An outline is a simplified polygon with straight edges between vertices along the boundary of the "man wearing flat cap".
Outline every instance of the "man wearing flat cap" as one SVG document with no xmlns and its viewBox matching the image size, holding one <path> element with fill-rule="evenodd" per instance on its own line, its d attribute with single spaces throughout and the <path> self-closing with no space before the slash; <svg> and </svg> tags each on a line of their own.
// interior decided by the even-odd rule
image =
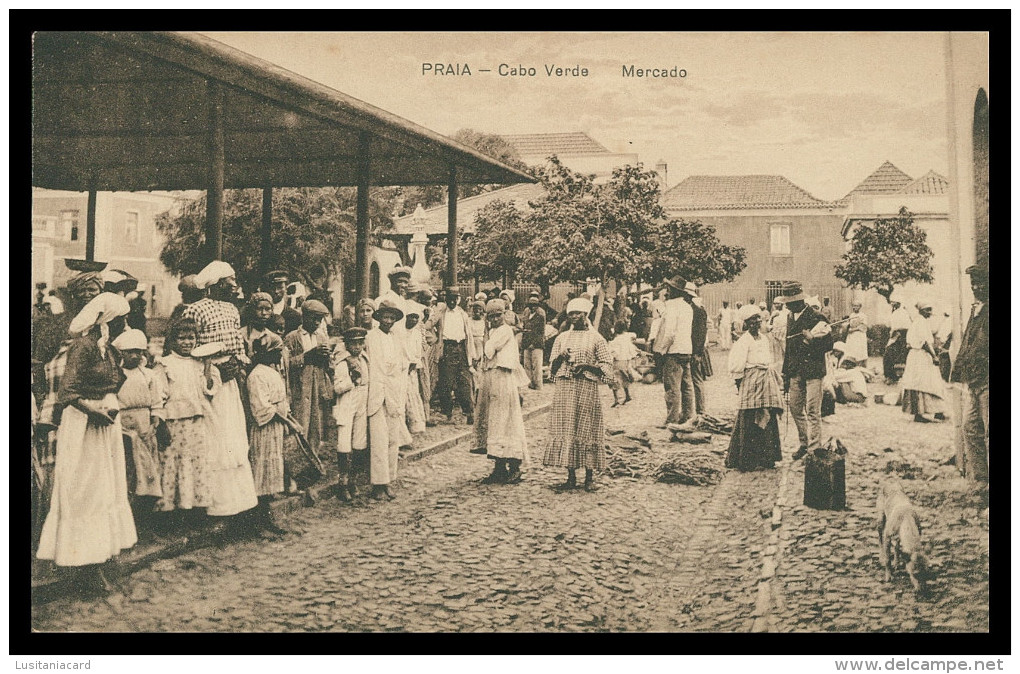
<svg viewBox="0 0 1020 674">
<path fill-rule="evenodd" d="M 822 382 L 826 374 L 826 364 L 825 357 L 835 341 L 828 323 L 819 311 L 807 305 L 807 298 L 799 282 L 785 282 L 782 288 L 784 303 L 789 311 L 786 350 L 783 368 L 784 393 L 788 391 L 790 411 L 798 430 L 800 445 L 792 459 L 798 460 L 821 445 L 821 408 L 823 388 Z"/>
<path fill-rule="evenodd" d="M 370 363 L 365 348 L 367 329 L 355 326 L 345 330 L 343 334 L 344 349 L 339 353 L 334 367 L 334 387 L 337 397 L 333 410 L 333 416 L 338 430 L 337 451 L 338 478 L 337 499 L 343 502 L 349 502 L 358 495 L 357 474 L 365 464 L 363 458 L 368 448 L 368 438 L 366 408 L 368 397 Z"/>
<path fill-rule="evenodd" d="M 966 384 L 967 390 L 964 424 L 964 435 L 967 453 L 964 469 L 967 475 L 982 481 L 988 481 L 989 471 L 989 451 L 988 440 L 989 418 L 989 282 L 987 265 L 982 264 L 970 266 L 966 271 L 970 276 L 974 301 L 950 378 L 951 382 Z"/>
<path fill-rule="evenodd" d="M 464 413 L 468 424 L 474 424 L 472 392 L 473 388 L 469 367 L 480 358 L 480 354 L 476 354 L 474 343 L 469 334 L 469 316 L 459 304 L 460 292 L 455 288 L 449 288 L 445 294 L 445 302 L 439 304 L 426 325 L 427 329 L 435 329 L 441 348 L 439 355 L 437 388 L 442 412 L 448 420 L 452 420 L 453 404 L 452 394 L 456 392 L 456 399 Z"/>
<path fill-rule="evenodd" d="M 290 354 L 289 367 L 291 400 L 294 416 L 305 432 L 309 445 L 317 455 L 321 455 L 322 446 L 326 438 L 326 421 L 331 417 L 332 405 L 335 395 L 331 373 L 331 350 L 326 325 L 329 312 L 325 305 L 315 299 L 308 299 L 301 306 L 301 326 L 284 336 L 284 343 Z"/>
<path fill-rule="evenodd" d="M 301 324 L 301 316 L 300 312 L 287 305 L 286 292 L 289 279 L 288 272 L 281 270 L 274 270 L 265 274 L 261 286 L 261 290 L 270 294 L 273 302 L 273 313 L 284 318 L 286 332 L 290 332 L 298 328 Z"/>
</svg>

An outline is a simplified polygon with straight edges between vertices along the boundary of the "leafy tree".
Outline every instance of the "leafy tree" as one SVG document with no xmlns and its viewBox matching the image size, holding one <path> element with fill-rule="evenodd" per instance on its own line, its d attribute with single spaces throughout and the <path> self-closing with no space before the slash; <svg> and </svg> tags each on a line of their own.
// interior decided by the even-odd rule
<svg viewBox="0 0 1020 674">
<path fill-rule="evenodd" d="M 645 266 L 652 242 L 650 237 L 665 212 L 659 204 L 659 185 L 655 172 L 643 170 L 641 164 L 614 169 L 609 182 L 596 184 L 593 176 L 578 173 L 561 164 L 556 157 L 539 170 L 539 177 L 548 194 L 531 204 L 532 209 L 526 219 L 532 242 L 523 255 L 521 271 L 525 276 L 541 284 L 590 278 L 597 278 L 604 282 L 611 278 L 621 280 L 635 278 L 639 270 Z"/>
<path fill-rule="evenodd" d="M 849 251 L 843 255 L 843 262 L 836 267 L 835 275 L 850 286 L 865 290 L 873 288 L 888 301 L 895 287 L 909 281 L 928 283 L 933 282 L 932 251 L 926 242 L 927 232 L 913 223 L 913 214 L 902 206 L 897 216 L 891 218 L 879 219 L 872 223 L 861 224 L 851 238 Z"/>
<path fill-rule="evenodd" d="M 312 287 L 322 288 L 337 274 L 353 275 L 356 237 L 356 188 L 278 188 L 273 191 L 272 266 L 288 270 L 299 280 Z M 260 282 L 262 190 L 229 190 L 224 193 L 223 258 L 233 266 L 246 293 L 252 292 Z M 204 254 L 206 211 L 206 196 L 184 203 L 178 213 L 170 212 L 157 216 L 156 224 L 165 241 L 160 259 L 171 272 L 182 275 L 198 273 L 207 261 Z M 369 213 L 374 229 L 392 227 L 392 193 L 372 188 Z"/>
<path fill-rule="evenodd" d="M 524 213 L 518 209 L 514 203 L 501 200 L 496 200 L 483 207 L 476 215 L 474 233 L 465 239 L 460 251 L 465 264 L 483 280 L 516 279 L 527 248 L 530 244 L 532 236 Z"/>
<path fill-rule="evenodd" d="M 659 224 L 650 235 L 650 252 L 641 268 L 641 279 L 656 285 L 665 278 L 677 275 L 701 285 L 733 280 L 746 266 L 746 251 L 743 247 L 722 245 L 716 236 L 715 227 L 698 221 L 687 221 L 680 219 L 671 219 Z"/>
</svg>

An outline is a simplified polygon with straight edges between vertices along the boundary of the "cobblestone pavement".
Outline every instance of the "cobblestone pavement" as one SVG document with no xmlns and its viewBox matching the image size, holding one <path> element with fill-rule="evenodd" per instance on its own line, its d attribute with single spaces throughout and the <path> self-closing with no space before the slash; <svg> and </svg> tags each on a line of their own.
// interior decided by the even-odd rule
<svg viewBox="0 0 1020 674">
<path fill-rule="evenodd" d="M 853 510 L 835 513 L 798 508 L 801 467 L 783 463 L 778 470 L 743 474 L 730 471 L 719 485 L 703 487 L 655 483 L 649 478 L 603 478 L 601 491 L 557 494 L 548 487 L 563 480 L 565 473 L 539 467 L 546 416 L 527 422 L 533 461 L 521 485 L 480 486 L 491 464 L 462 445 L 403 468 L 395 502 L 344 506 L 331 499 L 291 514 L 284 524 L 296 532 L 277 542 L 243 542 L 163 560 L 120 581 L 125 592 L 91 602 L 62 599 L 33 608 L 33 628 L 45 631 L 723 631 L 774 630 L 987 629 L 987 547 L 973 523 L 925 533 L 940 571 L 933 604 L 914 603 L 902 577 L 891 588 L 881 583 L 872 513 L 874 498 L 871 472 L 884 467 L 887 453 L 867 454 L 885 431 L 871 416 L 901 414 L 892 409 L 841 409 L 832 430 L 845 431 L 853 454 L 848 471 L 848 499 Z M 667 442 L 667 432 L 656 428 L 665 416 L 661 385 L 632 386 L 633 403 L 609 410 L 610 392 L 604 391 L 608 426 L 632 432 L 647 430 L 653 443 Z M 737 398 L 733 387 L 721 372 L 725 354 L 716 354 L 718 374 L 707 382 L 708 413 L 731 416 Z M 900 453 L 940 446 L 939 427 L 914 429 L 904 417 Z M 940 553 L 959 545 L 961 539 L 985 550 L 969 561 Z M 962 483 L 949 505 L 963 509 L 972 490 Z M 793 422 L 785 436 L 784 455 L 797 447 Z M 723 450 L 729 439 L 718 435 L 712 444 Z M 776 500 L 787 503 L 785 517 Z"/>
<path fill-rule="evenodd" d="M 982 512 L 987 506 L 987 493 L 959 476 L 955 466 L 941 465 L 952 453 L 952 423 L 919 424 L 895 405 L 898 389 L 877 384 L 869 392 L 885 394 L 886 405 L 838 406 L 837 414 L 823 420 L 823 433 L 841 438 L 848 446 L 847 471 L 847 511 L 819 511 L 803 506 L 803 464 L 798 462 L 790 470 L 787 499 L 789 507 L 783 516 L 770 631 L 806 631 L 983 632 L 989 629 L 988 521 Z M 883 573 L 878 558 L 876 502 L 880 480 L 889 475 L 900 477 L 906 493 L 920 510 L 923 543 L 934 573 L 928 598 L 916 598 L 905 571 L 900 570 L 891 583 L 882 582 Z"/>
</svg>

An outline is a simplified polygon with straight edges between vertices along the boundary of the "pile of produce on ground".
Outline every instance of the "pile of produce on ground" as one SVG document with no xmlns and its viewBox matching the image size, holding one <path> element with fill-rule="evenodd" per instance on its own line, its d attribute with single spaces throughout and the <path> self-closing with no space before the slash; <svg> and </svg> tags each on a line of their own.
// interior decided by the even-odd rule
<svg viewBox="0 0 1020 674">
<path fill-rule="evenodd" d="M 607 444 L 608 474 L 614 478 L 650 478 L 660 482 L 694 485 L 707 485 L 717 483 L 722 478 L 724 450 L 711 447 L 711 434 L 699 433 L 706 439 L 696 441 L 705 445 L 701 447 L 683 447 L 663 442 L 653 442 L 645 430 L 638 434 L 619 433 L 610 436 Z"/>
</svg>

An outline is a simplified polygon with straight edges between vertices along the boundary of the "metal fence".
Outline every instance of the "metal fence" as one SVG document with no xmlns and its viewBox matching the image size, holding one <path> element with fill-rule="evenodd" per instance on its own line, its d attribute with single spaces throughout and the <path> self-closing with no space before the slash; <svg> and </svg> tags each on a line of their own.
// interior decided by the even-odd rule
<svg viewBox="0 0 1020 674">
<path fill-rule="evenodd" d="M 572 291 L 579 293 L 586 291 L 586 284 L 580 283 L 561 283 L 549 287 L 548 305 L 557 311 L 561 311 L 567 302 L 567 294 Z M 515 282 L 510 286 L 515 295 L 514 310 L 519 311 L 524 309 L 529 293 L 542 290 L 538 284 L 526 282 Z M 472 298 L 475 293 L 475 285 L 473 281 L 468 281 L 457 284 L 463 298 Z M 484 282 L 479 284 L 479 289 L 483 291 L 493 286 L 493 282 Z M 501 284 L 494 284 L 501 287 Z"/>
<path fill-rule="evenodd" d="M 729 302 L 732 309 L 738 302 L 745 304 L 752 300 L 756 303 L 765 301 L 771 310 L 772 300 L 780 294 L 779 285 L 774 283 L 767 283 L 763 285 L 728 285 L 707 286 L 701 289 L 699 293 L 703 300 L 704 306 L 710 317 L 715 318 L 724 300 Z M 849 314 L 851 297 L 851 290 L 837 283 L 827 283 L 823 284 L 805 284 L 803 288 L 806 295 L 815 295 L 820 298 L 829 297 L 833 313 L 833 317 L 837 319 Z"/>
</svg>

